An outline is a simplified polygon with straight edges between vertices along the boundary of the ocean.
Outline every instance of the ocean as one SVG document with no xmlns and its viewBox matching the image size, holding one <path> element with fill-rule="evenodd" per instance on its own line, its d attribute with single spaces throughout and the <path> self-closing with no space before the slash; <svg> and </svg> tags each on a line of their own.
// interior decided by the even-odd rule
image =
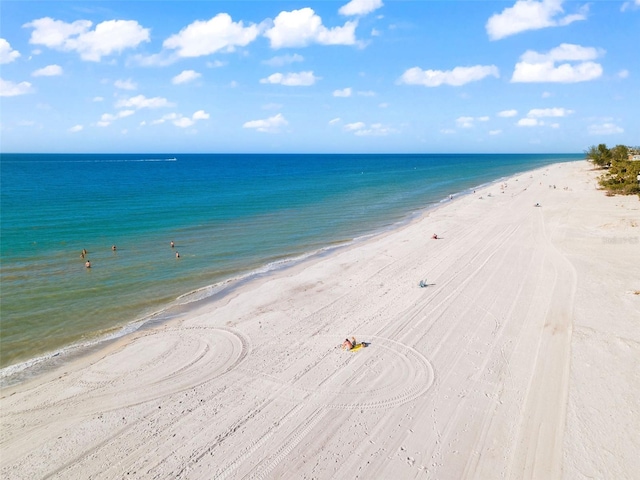
<svg viewBox="0 0 640 480">
<path fill-rule="evenodd" d="M 191 303 L 221 294 L 239 281 L 277 269 L 397 226 L 454 195 L 466 194 L 473 188 L 516 173 L 555 163 L 583 159 L 583 154 L 455 154 L 348 155 L 272 154 L 0 154 L 1 209 L 0 332 L 0 373 L 6 379 L 60 357 L 128 333 L 151 321 L 168 318 L 178 306 L 183 312 Z"/>
</svg>

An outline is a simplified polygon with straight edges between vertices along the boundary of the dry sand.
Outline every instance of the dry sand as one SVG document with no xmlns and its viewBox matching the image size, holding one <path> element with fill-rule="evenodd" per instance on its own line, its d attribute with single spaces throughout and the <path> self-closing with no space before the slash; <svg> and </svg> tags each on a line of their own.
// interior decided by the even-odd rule
<svg viewBox="0 0 640 480">
<path fill-rule="evenodd" d="M 3 479 L 66 478 L 72 479 L 173 478 L 360 478 L 365 479 L 640 478 L 640 203 L 637 197 L 608 197 L 596 189 L 596 175 L 585 161 L 556 165 L 517 176 L 457 199 L 396 230 L 252 282 L 180 320 L 139 334 L 43 377 L 1 392 L 1 475 Z M 371 345 L 356 352 L 342 351 L 338 345 L 351 334 Z M 425 278 L 429 286 L 421 289 L 417 283 Z"/>
</svg>

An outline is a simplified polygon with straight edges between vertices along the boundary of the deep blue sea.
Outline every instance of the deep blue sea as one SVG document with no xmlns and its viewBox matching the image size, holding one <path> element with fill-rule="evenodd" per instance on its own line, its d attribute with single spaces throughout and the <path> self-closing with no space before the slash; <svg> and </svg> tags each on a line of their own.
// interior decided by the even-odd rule
<svg viewBox="0 0 640 480">
<path fill-rule="evenodd" d="M 131 331 L 150 319 L 170 314 L 172 308 L 212 295 L 239 279 L 269 271 L 308 256 L 393 227 L 449 197 L 503 177 L 553 163 L 583 159 L 583 154 L 509 155 L 398 155 L 102 154 L 0 154 L 1 203 L 0 363 L 4 376 L 52 356 Z"/>
</svg>

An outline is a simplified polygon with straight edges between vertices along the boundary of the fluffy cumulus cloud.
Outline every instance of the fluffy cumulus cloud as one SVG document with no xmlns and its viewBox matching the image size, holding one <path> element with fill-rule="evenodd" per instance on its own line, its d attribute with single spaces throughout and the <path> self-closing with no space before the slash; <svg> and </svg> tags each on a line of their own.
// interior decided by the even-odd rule
<svg viewBox="0 0 640 480">
<path fill-rule="evenodd" d="M 25 81 L 17 83 L 0 78 L 0 97 L 9 97 L 22 95 L 34 92 L 33 91 L 31 83 Z"/>
<path fill-rule="evenodd" d="M 366 15 L 384 6 L 382 0 L 351 0 L 350 2 L 340 8 L 339 11 L 340 14 L 346 16 L 353 16 Z"/>
<path fill-rule="evenodd" d="M 610 122 L 603 122 L 605 123 L 593 124 L 588 127 L 589 134 L 597 136 L 604 135 L 608 135 L 619 134 L 624 133 L 624 129 Z"/>
<path fill-rule="evenodd" d="M 106 113 L 102 115 L 100 119 L 97 123 L 97 126 L 106 127 L 110 125 L 115 121 L 121 118 L 125 118 L 131 116 L 136 112 L 133 110 L 123 110 L 114 114 Z"/>
<path fill-rule="evenodd" d="M 539 53 L 531 50 L 524 53 L 515 67 L 512 77 L 511 82 L 530 83 L 536 82 L 573 83 L 593 80 L 599 78 L 603 72 L 602 66 L 593 60 L 604 54 L 604 51 L 589 47 L 571 44 L 562 44 L 546 53 Z"/>
<path fill-rule="evenodd" d="M 513 109 L 509 109 L 511 110 L 504 110 L 499 112 L 497 116 L 507 118 L 516 116 L 518 114 L 517 110 Z"/>
<path fill-rule="evenodd" d="M 332 45 L 352 45 L 356 44 L 355 31 L 358 21 L 348 21 L 341 27 L 327 28 L 322 23 L 322 19 L 309 7 L 288 12 L 283 11 L 274 19 L 272 27 L 267 29 L 264 35 L 270 40 L 271 47 L 275 49 L 287 47 L 303 47 L 311 44 Z"/>
<path fill-rule="evenodd" d="M 85 128 L 83 126 L 78 124 L 68 129 L 69 132 L 72 133 L 76 133 L 81 131 Z"/>
<path fill-rule="evenodd" d="M 137 84 L 130 79 L 126 79 L 128 80 L 117 80 L 114 82 L 114 86 L 119 89 L 126 90 L 136 90 L 137 88 Z"/>
<path fill-rule="evenodd" d="M 498 40 L 525 31 L 557 26 L 564 26 L 587 18 L 588 6 L 583 6 L 577 13 L 565 15 L 562 6 L 564 0 L 543 0 L 539 1 L 529 0 L 519 0 L 511 7 L 507 8 L 501 12 L 490 17 L 485 26 L 488 35 L 491 40 Z"/>
<path fill-rule="evenodd" d="M 192 126 L 198 121 L 202 120 L 206 120 L 210 118 L 209 114 L 203 110 L 198 110 L 189 117 L 178 113 L 170 113 L 162 116 L 162 117 L 151 122 L 152 125 L 162 124 L 167 122 L 171 123 L 177 127 L 182 128 L 187 128 Z"/>
<path fill-rule="evenodd" d="M 32 76 L 36 77 L 45 76 L 59 76 L 63 74 L 63 68 L 58 65 L 52 64 L 37 70 L 32 73 Z"/>
<path fill-rule="evenodd" d="M 186 27 L 177 34 L 173 35 L 164 41 L 163 46 L 168 49 L 174 49 L 180 57 L 198 57 L 212 54 L 219 51 L 228 52 L 234 51 L 236 47 L 243 47 L 254 41 L 260 33 L 260 27 L 254 23 L 245 27 L 242 21 L 233 22 L 231 16 L 225 13 L 221 13 L 207 21 L 196 21 Z"/>
<path fill-rule="evenodd" d="M 489 121 L 489 116 L 475 117 L 467 116 L 463 116 L 456 119 L 456 123 L 459 128 L 471 128 L 475 126 L 475 122 L 485 122 Z"/>
<path fill-rule="evenodd" d="M 314 76 L 313 71 L 305 71 L 298 73 L 291 73 L 285 74 L 279 73 L 275 73 L 266 78 L 261 79 L 259 83 L 272 84 L 278 84 L 286 86 L 312 86 L 320 78 Z"/>
<path fill-rule="evenodd" d="M 341 90 L 336 90 L 333 92 L 333 96 L 336 97 L 350 97 L 352 94 L 352 89 L 348 87 Z"/>
<path fill-rule="evenodd" d="M 24 25 L 24 27 L 33 29 L 29 42 L 34 45 L 42 45 L 56 50 L 77 52 L 83 60 L 92 61 L 100 61 L 102 57 L 119 53 L 126 49 L 137 47 L 141 42 L 149 42 L 149 29 L 144 28 L 135 21 L 125 20 L 110 20 L 97 24 L 95 29 L 91 30 L 92 22 L 85 20 L 78 20 L 72 23 L 68 23 L 48 17 L 44 17 Z"/>
<path fill-rule="evenodd" d="M 182 84 L 190 82 L 202 76 L 201 74 L 193 70 L 184 70 L 179 74 L 172 78 L 172 83 L 177 85 L 178 84 Z"/>
<path fill-rule="evenodd" d="M 120 99 L 116 104 L 116 108 L 132 108 L 139 109 L 148 108 L 152 109 L 155 108 L 170 107 L 174 105 L 165 98 L 159 97 L 148 98 L 143 95 L 139 95 L 137 96 L 128 98 Z"/>
<path fill-rule="evenodd" d="M 527 117 L 532 118 L 557 117 L 565 117 L 574 113 L 574 111 L 569 109 L 554 107 L 556 108 L 536 109 L 532 109 L 528 112 Z"/>
<path fill-rule="evenodd" d="M 526 117 L 521 119 L 517 123 L 518 126 L 525 127 L 548 126 L 554 128 L 559 128 L 559 123 L 546 124 L 543 118 L 557 118 L 566 117 L 574 113 L 573 110 L 557 107 L 553 108 L 537 109 L 532 109 L 528 112 Z"/>
<path fill-rule="evenodd" d="M 499 78 L 499 71 L 497 67 L 493 65 L 489 66 L 476 65 L 471 67 L 456 67 L 452 70 L 447 71 L 433 70 L 423 70 L 418 67 L 411 68 L 405 71 L 399 80 L 399 83 L 410 85 L 422 85 L 428 87 L 435 87 L 443 85 L 457 86 L 461 86 L 471 82 L 478 81 L 490 76 Z"/>
<path fill-rule="evenodd" d="M 0 38 L 0 64 L 4 64 L 13 62 L 15 60 L 20 57 L 20 53 L 16 50 L 12 49 L 9 42 L 5 38 Z"/>
<path fill-rule="evenodd" d="M 376 123 L 368 125 L 363 122 L 355 122 L 347 124 L 343 127 L 345 131 L 350 132 L 357 136 L 386 136 L 393 133 L 396 133 L 396 130 L 392 128 L 386 126 L 381 123 Z"/>
<path fill-rule="evenodd" d="M 629 1 L 625 1 L 622 5 L 621 8 L 622 13 L 623 12 L 630 10 L 639 9 L 640 7 L 640 0 L 633 0 Z"/>
<path fill-rule="evenodd" d="M 243 128 L 254 129 L 260 132 L 269 133 L 278 133 L 282 127 L 289 125 L 287 121 L 283 115 L 279 113 L 280 114 L 265 119 L 249 121 L 243 124 Z"/>
<path fill-rule="evenodd" d="M 294 54 L 292 55 L 287 55 L 277 56 L 263 62 L 263 63 L 272 67 L 280 67 L 291 64 L 296 62 L 300 62 L 304 61 L 304 57 L 298 54 Z"/>
</svg>

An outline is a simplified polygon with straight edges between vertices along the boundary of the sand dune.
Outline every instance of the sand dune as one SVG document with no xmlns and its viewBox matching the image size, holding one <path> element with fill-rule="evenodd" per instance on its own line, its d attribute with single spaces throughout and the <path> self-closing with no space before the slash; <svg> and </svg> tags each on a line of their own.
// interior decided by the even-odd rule
<svg viewBox="0 0 640 480">
<path fill-rule="evenodd" d="M 637 197 L 607 197 L 595 188 L 595 174 L 584 161 L 530 171 L 448 203 L 409 225 L 243 285 L 228 296 L 159 328 L 143 332 L 31 382 L 2 390 L 1 478 L 360 478 L 364 479 L 637 478 L 640 462 L 640 205 Z M 343 338 L 353 335 L 370 345 L 354 353 L 338 348 Z"/>
</svg>

